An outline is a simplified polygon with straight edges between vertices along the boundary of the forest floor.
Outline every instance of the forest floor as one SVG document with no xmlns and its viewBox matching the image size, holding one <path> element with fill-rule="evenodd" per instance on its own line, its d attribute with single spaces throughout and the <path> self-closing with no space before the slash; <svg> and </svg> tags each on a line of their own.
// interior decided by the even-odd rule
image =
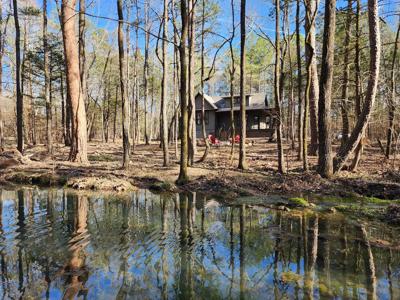
<svg viewBox="0 0 400 300">
<path fill-rule="evenodd" d="M 311 194 L 319 194 L 342 197 L 363 196 L 385 199 L 400 199 L 400 178 L 399 163 L 394 167 L 394 161 L 385 159 L 378 145 L 366 145 L 359 168 L 356 172 L 343 171 L 332 179 L 328 180 L 320 177 L 315 170 L 317 157 L 310 157 L 311 171 L 303 174 L 301 162 L 296 160 L 297 152 L 286 148 L 286 163 L 288 167 L 288 174 L 280 175 L 277 171 L 276 144 L 259 139 L 255 139 L 253 144 L 247 147 L 248 170 L 242 171 L 237 169 L 238 146 L 235 146 L 235 153 L 233 161 L 230 160 L 230 145 L 213 146 L 205 162 L 195 164 L 189 168 L 190 182 L 183 186 L 176 187 L 174 183 L 179 173 L 179 163 L 175 156 L 174 146 L 170 146 L 171 166 L 162 167 L 162 151 L 157 143 L 137 145 L 128 170 L 121 169 L 122 149 L 120 141 L 113 143 L 90 142 L 88 149 L 90 164 L 84 166 L 67 161 L 69 148 L 59 144 L 55 146 L 55 155 L 51 157 L 46 156 L 45 145 L 27 147 L 23 157 L 12 159 L 12 150 L 8 149 L 0 157 L 0 180 L 3 184 L 16 183 L 46 185 L 65 185 L 78 189 L 122 191 L 137 187 L 163 191 L 196 191 L 232 199 L 241 196 L 259 196 L 274 195 L 301 196 Z M 199 146 L 196 161 L 202 156 L 205 147 Z"/>
</svg>

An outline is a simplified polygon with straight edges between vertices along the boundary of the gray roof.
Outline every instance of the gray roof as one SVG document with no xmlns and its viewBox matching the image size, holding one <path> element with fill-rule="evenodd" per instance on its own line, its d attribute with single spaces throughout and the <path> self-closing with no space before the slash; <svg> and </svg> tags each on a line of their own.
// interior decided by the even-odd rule
<svg viewBox="0 0 400 300">
<path fill-rule="evenodd" d="M 270 106 L 265 105 L 265 102 L 266 94 L 260 93 L 256 93 L 258 94 L 248 94 L 247 93 L 246 98 L 250 97 L 249 106 L 246 106 L 247 111 L 248 110 L 264 109 L 273 108 Z M 211 106 L 218 111 L 229 111 L 230 107 L 225 107 L 226 100 L 229 100 L 231 96 L 210 96 L 204 93 L 204 97 Z M 234 99 L 235 98 L 241 97 L 238 95 L 234 95 Z M 236 109 L 236 107 L 233 108 Z"/>
</svg>

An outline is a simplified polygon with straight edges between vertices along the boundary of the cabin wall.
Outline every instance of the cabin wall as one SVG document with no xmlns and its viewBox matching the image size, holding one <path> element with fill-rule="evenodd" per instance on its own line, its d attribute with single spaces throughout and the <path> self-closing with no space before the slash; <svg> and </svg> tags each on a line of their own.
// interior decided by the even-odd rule
<svg viewBox="0 0 400 300">
<path fill-rule="evenodd" d="M 216 122 L 216 115 L 215 111 L 211 110 L 207 110 L 205 111 L 206 117 L 206 124 L 205 124 L 207 136 L 211 134 L 215 136 Z M 200 110 L 196 110 L 196 134 L 197 138 L 201 138 L 203 137 L 202 128 L 202 120 L 201 115 L 202 111 Z"/>
</svg>

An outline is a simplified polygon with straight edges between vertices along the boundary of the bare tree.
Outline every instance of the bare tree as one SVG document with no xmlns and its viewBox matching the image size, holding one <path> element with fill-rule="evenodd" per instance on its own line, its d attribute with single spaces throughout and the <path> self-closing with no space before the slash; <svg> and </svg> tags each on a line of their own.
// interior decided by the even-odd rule
<svg viewBox="0 0 400 300">
<path fill-rule="evenodd" d="M 282 120 L 280 90 L 280 73 L 281 75 L 280 64 L 281 57 L 280 44 L 280 0 L 275 0 L 276 25 L 275 30 L 276 33 L 275 38 L 275 54 L 274 93 L 276 114 L 277 132 L 277 139 L 278 161 L 278 173 L 286 173 L 286 168 L 284 159 L 284 155 L 282 139 Z"/>
<path fill-rule="evenodd" d="M 369 52 L 370 50 L 369 74 L 368 85 L 365 98 L 360 115 L 348 141 L 340 147 L 334 159 L 334 171 L 336 172 L 342 169 L 348 158 L 354 151 L 361 140 L 367 127 L 368 123 L 374 104 L 376 96 L 380 68 L 380 49 L 381 45 L 380 38 L 378 4 L 378 0 L 368 0 L 368 13 L 369 35 Z"/>
<path fill-rule="evenodd" d="M 15 67 L 16 85 L 16 98 L 17 120 L 16 124 L 17 126 L 17 148 L 22 154 L 24 150 L 23 124 L 23 94 L 21 82 L 21 61 L 20 38 L 20 28 L 18 14 L 18 9 L 17 0 L 13 0 L 13 9 L 15 29 L 15 47 L 16 63 Z"/>
<path fill-rule="evenodd" d="M 149 43 L 150 39 L 149 28 L 149 5 L 148 0 L 146 0 L 145 4 L 145 13 L 144 11 L 145 17 L 145 42 L 144 65 L 144 130 L 145 144 L 148 145 L 149 143 L 148 124 L 148 105 L 149 89 L 148 85 L 149 77 Z"/>
<path fill-rule="evenodd" d="M 303 136 L 303 131 L 304 121 L 303 117 L 304 105 L 302 99 L 302 70 L 301 63 L 302 59 L 301 54 L 300 26 L 300 0 L 296 0 L 296 44 L 297 66 L 297 76 L 298 110 L 298 144 L 299 142 L 298 151 L 298 160 L 304 159 L 303 156 L 304 145 L 303 147 L 304 140 L 307 140 Z"/>
<path fill-rule="evenodd" d="M 243 170 L 248 168 L 246 160 L 246 105 L 245 82 L 245 78 L 246 74 L 245 69 L 245 54 L 246 32 L 246 0 L 241 0 L 240 19 L 240 29 L 241 34 L 240 43 L 240 110 L 241 132 L 240 140 L 239 159 L 239 163 L 238 168 Z"/>
<path fill-rule="evenodd" d="M 180 103 L 181 109 L 180 130 L 181 142 L 180 165 L 180 172 L 177 180 L 177 184 L 183 184 L 187 183 L 189 179 L 188 176 L 188 96 L 187 89 L 188 81 L 187 70 L 188 66 L 187 57 L 187 49 L 188 25 L 188 11 L 186 3 L 186 0 L 181 0 L 180 4 L 181 16 L 181 22 L 182 26 L 181 33 L 179 49 L 180 59 Z"/>
<path fill-rule="evenodd" d="M 47 147 L 47 151 L 49 154 L 53 154 L 52 129 L 52 109 L 50 99 L 50 72 L 49 57 L 48 40 L 47 25 L 48 21 L 47 20 L 47 0 L 43 0 L 43 37 L 44 59 L 44 64 L 45 86 L 45 92 L 46 114 L 46 129 Z"/>
<path fill-rule="evenodd" d="M 317 120 L 316 113 L 316 104 L 319 91 L 318 80 L 317 64 L 315 56 L 315 46 L 316 42 L 315 35 L 315 20 L 317 12 L 317 0 L 309 0 L 305 1 L 306 13 L 306 22 L 305 26 L 306 31 L 305 50 L 307 65 L 307 79 L 304 104 L 302 136 L 303 140 L 303 149 L 302 153 L 303 157 L 303 168 L 306 172 L 309 168 L 308 163 L 308 155 L 316 153 L 318 142 L 317 143 L 318 133 L 316 121 Z M 309 122 L 311 129 L 311 144 L 310 151 L 308 151 L 308 134 Z"/>
<path fill-rule="evenodd" d="M 189 63 L 188 81 L 189 95 L 189 126 L 188 130 L 189 144 L 189 157 L 188 161 L 189 165 L 193 165 L 194 160 L 194 156 L 197 151 L 196 142 L 196 134 L 195 113 L 196 113 L 194 88 L 195 80 L 195 42 L 195 28 L 196 16 L 195 18 L 196 1 L 192 0 L 188 0 L 189 18 L 189 37 L 188 35 L 189 43 L 189 51 L 188 55 Z"/>
<path fill-rule="evenodd" d="M 168 0 L 164 0 L 163 23 L 163 31 L 162 54 L 163 73 L 162 82 L 161 110 L 161 120 L 162 124 L 161 129 L 162 142 L 163 154 L 163 165 L 168 167 L 169 163 L 169 154 L 168 141 L 167 108 L 168 86 L 168 75 L 169 77 L 168 70 L 169 72 L 168 63 L 169 63 L 168 58 L 167 50 L 168 46 L 167 42 L 168 34 L 168 23 L 169 19 L 168 12 Z"/>
<path fill-rule="evenodd" d="M 206 17 L 205 6 L 206 0 L 202 0 L 202 8 L 201 31 L 201 55 L 200 53 L 201 59 L 201 72 L 200 85 L 202 101 L 201 114 L 202 130 L 202 134 L 205 145 L 205 150 L 202 157 L 199 162 L 201 162 L 205 161 L 208 155 L 210 148 L 210 144 L 208 139 L 206 130 L 205 111 L 205 101 L 204 92 L 205 70 L 205 21 Z"/>
<path fill-rule="evenodd" d="M 318 107 L 319 150 L 318 165 L 318 171 L 321 176 L 329 178 L 333 173 L 331 138 L 331 106 L 332 88 L 333 74 L 334 52 L 335 39 L 336 19 L 336 0 L 331 0 L 326 3 L 325 8 L 324 24 L 323 45 L 321 63 L 322 64 L 321 68 L 320 89 Z"/>
<path fill-rule="evenodd" d="M 344 54 L 344 68 L 342 88 L 341 102 L 340 107 L 341 107 L 342 121 L 342 144 L 346 143 L 348 139 L 349 130 L 348 103 L 349 84 L 350 68 L 349 60 L 350 48 L 350 41 L 352 13 L 352 0 L 348 0 L 347 11 L 347 16 L 345 26 Z"/>
<path fill-rule="evenodd" d="M 124 20 L 123 15 L 122 0 L 117 0 L 118 20 L 119 18 L 118 29 L 118 39 L 119 59 L 120 87 L 121 91 L 122 113 L 122 118 L 123 152 L 123 168 L 127 169 L 129 166 L 130 155 L 129 132 L 129 102 L 127 98 L 126 83 L 126 77 L 125 79 L 126 71 L 126 66 L 124 44 L 123 24 Z"/>
<path fill-rule="evenodd" d="M 0 0 L 0 96 L 2 96 L 3 92 L 3 60 L 5 48 L 5 38 L 8 20 L 9 20 L 9 15 L 5 21 L 5 25 L 2 16 L 3 12 L 3 8 L 2 3 Z M 2 115 L 1 106 L 0 108 L 0 150 L 1 152 L 5 145 L 4 134 L 4 119 L 3 121 L 4 116 Z"/>
<path fill-rule="evenodd" d="M 391 154 L 392 142 L 394 134 L 394 126 L 396 95 L 396 65 L 397 53 L 399 44 L 400 24 L 400 19 L 399 21 L 398 28 L 396 34 L 395 42 L 391 65 L 391 97 L 389 97 L 388 112 L 388 121 L 387 138 L 386 153 L 386 157 L 389 158 Z"/>
<path fill-rule="evenodd" d="M 61 9 L 62 13 L 62 28 L 65 54 L 67 82 L 67 87 L 71 105 L 72 140 L 69 160 L 82 163 L 88 163 L 87 152 L 87 129 L 86 114 L 83 96 L 81 92 L 78 49 L 75 36 L 75 12 L 76 0 L 63 0 Z"/>
</svg>

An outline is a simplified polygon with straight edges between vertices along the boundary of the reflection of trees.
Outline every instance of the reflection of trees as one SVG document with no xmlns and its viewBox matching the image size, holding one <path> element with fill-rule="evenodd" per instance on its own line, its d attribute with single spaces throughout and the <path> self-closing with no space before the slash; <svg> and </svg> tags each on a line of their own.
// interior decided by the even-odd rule
<svg viewBox="0 0 400 300">
<path fill-rule="evenodd" d="M 138 192 L 128 199 L 112 199 L 96 198 L 89 201 L 86 197 L 39 191 L 35 196 L 33 192 L 16 193 L 13 199 L 15 206 L 5 213 L 2 201 L 0 207 L 0 247 L 0 255 L 2 291 L 6 291 L 8 281 L 12 289 L 20 289 L 27 298 L 34 288 L 39 298 L 50 297 L 50 281 L 52 290 L 62 289 L 64 298 L 70 299 L 89 292 L 85 286 L 89 275 L 93 284 L 105 278 L 113 283 L 112 287 L 107 286 L 102 298 L 130 298 L 134 295 L 143 298 L 179 298 L 183 299 L 226 298 L 261 298 L 265 295 L 275 295 L 279 298 L 298 298 L 311 299 L 315 297 L 361 298 L 369 288 L 369 298 L 379 297 L 378 288 L 381 279 L 386 277 L 387 295 L 391 294 L 394 300 L 399 290 L 397 279 L 400 262 L 399 251 L 374 247 L 373 239 L 395 239 L 399 231 L 393 230 L 393 237 L 383 237 L 389 230 L 373 227 L 359 228 L 341 218 L 313 213 L 281 212 L 254 206 L 221 206 L 214 202 L 206 206 L 200 195 L 188 194 L 175 197 Z M 284 279 L 283 272 L 298 276 L 292 281 Z M 90 297 L 95 298 L 99 289 L 91 289 Z M 18 291 L 11 291 L 8 298 L 18 295 Z M 12 219 L 3 218 L 9 214 Z"/>
<path fill-rule="evenodd" d="M 66 278 L 66 287 L 63 295 L 63 299 L 73 299 L 81 294 L 86 295 L 87 291 L 85 287 L 85 283 L 88 278 L 88 272 L 85 266 L 85 248 L 89 243 L 88 239 L 89 237 L 87 229 L 88 202 L 87 197 L 75 195 L 67 195 L 67 205 L 71 210 L 69 216 L 72 219 L 68 219 L 73 230 L 69 244 L 68 251 L 70 254 L 70 258 L 63 270 Z"/>
</svg>

